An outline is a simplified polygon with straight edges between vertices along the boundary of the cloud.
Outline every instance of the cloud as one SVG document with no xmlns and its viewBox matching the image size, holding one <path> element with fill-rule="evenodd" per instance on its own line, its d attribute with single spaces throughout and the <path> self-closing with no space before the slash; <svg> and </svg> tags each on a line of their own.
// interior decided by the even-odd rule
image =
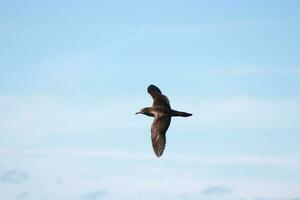
<svg viewBox="0 0 300 200">
<path fill-rule="evenodd" d="M 47 193 L 48 188 L 58 188 L 60 192 L 54 193 L 52 197 L 59 196 L 67 197 L 98 198 L 97 188 L 100 182 L 104 189 L 110 192 L 107 198 L 116 195 L 115 199 L 136 197 L 137 191 L 141 192 L 145 198 L 159 198 L 161 194 L 175 198 L 182 194 L 187 194 L 181 198 L 192 198 L 195 193 L 199 192 L 199 188 L 206 188 L 208 194 L 210 185 L 220 185 L 238 192 L 239 195 L 247 197 L 270 195 L 282 197 L 297 195 L 298 182 L 295 180 L 300 174 L 293 169 L 298 169 L 300 165 L 297 153 L 286 155 L 245 153 L 208 155 L 194 151 L 190 154 L 178 151 L 171 153 L 157 162 L 154 162 L 151 147 L 147 153 L 125 148 L 117 145 L 108 149 L 98 144 L 99 148 L 85 148 L 79 145 L 72 148 L 52 148 L 45 145 L 47 140 L 41 140 L 41 146 L 34 149 L 4 146 L 0 150 L 1 163 L 7 163 L 11 160 L 11 166 L 5 166 L 9 169 L 16 168 L 15 159 L 27 161 L 19 163 L 27 167 L 25 171 L 40 171 L 31 175 L 30 180 L 35 176 L 34 180 L 30 186 L 35 186 L 43 181 L 48 181 L 43 191 L 33 191 L 33 194 Z M 51 96 L 2 96 L 0 98 L 1 111 L 0 116 L 1 136 L 11 137 L 11 141 L 18 140 L 19 136 L 26 138 L 33 134 L 47 134 L 60 133 L 58 139 L 60 140 L 63 134 L 77 132 L 84 133 L 80 139 L 84 139 L 88 133 L 96 130 L 101 135 L 110 130 L 121 132 L 136 130 L 149 124 L 151 120 L 147 118 L 147 123 L 137 123 L 133 113 L 145 102 L 151 102 L 148 96 L 142 97 L 121 97 L 125 99 L 125 104 L 118 104 L 118 97 L 112 97 L 93 102 L 79 102 Z M 300 104 L 296 99 L 275 100 L 271 99 L 261 99 L 244 96 L 234 96 L 210 101 L 200 101 L 194 100 L 182 102 L 181 106 L 187 110 L 194 109 L 195 115 L 188 120 L 177 120 L 172 127 L 178 127 L 182 126 L 182 130 L 193 131 L 197 133 L 204 129 L 215 130 L 219 129 L 228 134 L 225 130 L 234 129 L 266 130 L 287 129 L 300 130 L 298 121 Z M 81 179 L 83 172 L 90 177 L 102 176 L 101 180 Z M 2 184 L 7 188 L 8 193 L 15 195 L 16 191 L 9 191 L 9 184 L 0 176 Z M 113 168 L 114 162 L 127 163 L 120 169 Z M 238 172 L 230 168 L 229 173 L 225 170 L 228 165 L 237 167 Z M 84 182 L 85 187 L 80 189 L 79 182 Z M 111 105 L 115 105 L 114 109 L 119 112 L 111 112 Z M 270 169 L 270 173 L 263 174 L 265 169 Z M 243 181 L 229 182 L 238 178 Z M 92 195 L 88 195 L 87 191 L 94 191 Z M 29 161 L 33 158 L 37 158 L 34 163 Z M 244 172 L 241 165 L 248 167 Z M 256 180 L 249 183 L 248 180 L 252 178 Z M 109 191 L 119 191 L 118 195 Z M 55 182 L 58 176 L 62 181 Z M 156 183 L 160 183 L 157 187 L 153 188 Z M 33 142 L 37 144 L 36 140 L 27 140 Z M 74 189 L 79 190 L 73 195 Z M 223 173 L 216 175 L 215 171 Z M 209 196 L 201 193 L 202 197 Z M 294 179 L 289 180 L 292 175 Z M 273 182 L 274 179 L 280 183 Z M 118 127 L 114 126 L 118 122 Z M 215 180 L 211 181 L 212 176 Z M 207 168 L 211 166 L 216 168 Z"/>
<path fill-rule="evenodd" d="M 45 95 L 22 96 L 4 95 L 0 95 L 0 120 L 1 134 L 5 134 L 9 135 L 16 134 L 39 134 L 68 133 L 83 132 L 88 133 L 97 131 L 98 132 L 122 130 L 131 131 L 141 129 L 144 123 L 136 123 L 136 117 L 132 114 L 146 103 L 143 102 L 152 102 L 148 96 L 142 97 L 137 97 L 119 96 L 107 98 L 100 98 L 94 101 L 85 102 Z M 261 99 L 240 95 L 236 95 L 231 97 L 206 101 L 200 101 L 196 99 L 182 99 L 177 101 L 178 108 L 182 108 L 193 111 L 194 116 L 188 120 L 179 120 L 175 123 L 177 127 L 183 126 L 187 130 L 193 131 L 221 129 L 223 132 L 234 129 L 245 130 L 257 129 L 262 130 L 300 130 L 298 120 L 300 117 L 300 104 L 298 99 Z M 123 103 L 120 105 L 120 97 Z M 140 119 L 149 121 L 151 119 Z"/>
<path fill-rule="evenodd" d="M 90 192 L 85 194 L 81 196 L 82 199 L 87 200 L 93 200 L 102 199 L 102 197 L 104 197 L 108 195 L 108 192 L 104 190 L 97 190 L 99 191 Z"/>
<path fill-rule="evenodd" d="M 177 196 L 179 197 L 176 197 L 176 200 L 190 200 L 191 198 L 188 194 L 184 193 Z"/>
<path fill-rule="evenodd" d="M 29 194 L 27 192 L 23 192 L 21 193 L 17 195 L 16 194 L 16 199 L 24 199 L 28 198 Z"/>
<path fill-rule="evenodd" d="M 28 177 L 27 173 L 26 173 L 22 171 L 15 170 L 11 170 L 6 172 L 0 177 L 1 182 L 2 181 L 7 182 L 15 184 L 18 184 L 23 182 L 27 180 L 28 178 Z"/>
<path fill-rule="evenodd" d="M 0 95 L 0 120 L 1 134 L 19 134 L 37 134 L 41 135 L 57 133 L 65 133 L 102 131 L 122 129 L 122 130 L 138 126 L 133 121 L 135 112 L 141 107 L 137 102 L 144 102 L 137 100 L 141 98 L 135 96 L 129 97 L 122 97 L 118 96 L 110 98 L 100 97 L 94 101 L 90 100 L 88 102 L 76 101 L 73 99 L 63 98 L 55 96 L 42 95 Z M 120 104 L 119 99 L 126 103 Z M 117 122 L 119 126 L 115 126 Z"/>
<path fill-rule="evenodd" d="M 8 184 L 5 182 L 0 182 L 0 186 L 6 194 L 0 199 L 13 199 L 7 197 L 12 196 L 14 197 L 25 190 L 30 195 L 30 199 L 38 199 L 43 195 L 47 195 L 49 199 L 82 199 L 86 200 L 93 199 L 189 199 L 200 199 L 211 200 L 216 199 L 222 195 L 223 199 L 237 199 L 241 196 L 251 199 L 257 196 L 272 197 L 288 197 L 298 195 L 299 182 L 297 180 L 293 181 L 284 181 L 271 179 L 262 174 L 263 171 L 259 171 L 259 176 L 256 174 L 250 174 L 251 177 L 233 173 L 235 170 L 236 163 L 247 163 L 243 166 L 248 166 L 247 158 L 240 157 L 230 157 L 204 158 L 198 157 L 199 161 L 192 161 L 198 155 L 194 155 L 189 161 L 184 160 L 184 154 L 179 157 L 166 157 L 160 160 L 153 158 L 153 155 L 142 153 L 135 155 L 131 155 L 132 151 L 113 151 L 97 149 L 92 150 L 86 149 L 36 149 L 30 150 L 28 149 L 17 151 L 13 149 L 10 151 L 0 151 L 0 162 L 5 164 L 6 169 L 16 165 L 15 160 L 22 164 L 22 171 L 27 171 L 30 175 L 30 179 L 22 184 Z M 262 157 L 258 160 L 252 159 L 252 163 L 259 163 L 272 158 Z M 286 170 L 291 174 L 297 176 L 299 175 L 283 165 L 282 169 Z M 230 163 L 229 167 L 235 169 L 231 170 L 223 166 L 224 162 Z M 220 168 L 226 174 L 225 176 L 219 173 Z M 267 169 L 274 170 L 273 166 L 268 166 Z M 259 164 L 253 167 L 262 169 Z M 247 173 L 247 169 L 242 169 L 243 173 Z M 276 171 L 270 175 L 277 176 Z M 95 178 L 101 174 L 101 179 Z M 277 157 L 278 163 L 281 157 Z M 299 160 L 296 156 L 293 160 Z M 207 174 L 215 174 L 212 177 Z M 86 174 L 86 178 L 81 177 Z"/>
<path fill-rule="evenodd" d="M 265 99 L 255 98 L 243 95 L 237 95 L 221 99 L 214 99 L 207 101 L 196 101 L 193 99 L 185 99 L 178 103 L 178 107 L 183 107 L 187 110 L 193 110 L 193 117 L 188 120 L 179 120 L 176 122 L 176 126 L 184 126 L 185 130 L 193 131 L 208 130 L 214 130 L 212 131 L 222 130 L 222 132 L 226 132 L 235 130 L 244 131 L 257 130 L 262 131 L 271 130 L 275 131 L 282 130 L 300 130 L 300 126 L 298 120 L 300 117 L 300 102 L 298 98 L 284 99 Z M 185 103 L 189 101 L 189 105 Z"/>
<path fill-rule="evenodd" d="M 153 155 L 145 152 L 136 152 L 133 150 L 117 149 L 95 148 L 44 148 L 29 150 L 31 149 L 25 149 L 19 150 L 8 148 L 0 148 L 0 156 L 15 156 L 26 158 L 34 157 L 38 157 L 75 158 L 89 158 L 93 159 L 102 158 L 123 160 L 148 161 L 153 161 Z M 231 155 L 202 155 L 192 154 L 186 155 L 185 153 L 181 153 L 177 152 L 176 154 L 168 155 L 167 161 L 179 161 L 185 163 L 204 163 L 211 164 L 232 163 L 236 164 L 259 165 L 273 165 L 287 167 L 289 166 L 300 167 L 300 162 L 297 155 L 285 155 L 287 156 L 279 155 L 249 155 L 245 154 L 237 155 L 239 154 Z M 57 181 L 61 182 L 61 179 L 57 179 Z"/>
<path fill-rule="evenodd" d="M 231 193 L 229 192 L 231 191 L 227 188 L 223 186 L 213 186 L 203 189 L 202 194 L 207 195 L 223 195 Z"/>
<path fill-rule="evenodd" d="M 266 198 L 264 197 L 255 197 L 254 200 L 266 200 Z"/>
<path fill-rule="evenodd" d="M 279 197 L 275 198 L 277 197 L 273 198 L 275 197 L 269 198 L 271 197 L 257 196 L 259 197 L 254 197 L 253 200 L 300 200 L 300 197 L 296 197 L 282 198 Z"/>
</svg>

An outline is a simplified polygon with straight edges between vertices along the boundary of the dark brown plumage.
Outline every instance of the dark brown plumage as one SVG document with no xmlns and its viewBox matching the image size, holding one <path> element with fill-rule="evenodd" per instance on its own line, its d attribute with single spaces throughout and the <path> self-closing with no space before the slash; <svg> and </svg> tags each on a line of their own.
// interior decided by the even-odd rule
<svg viewBox="0 0 300 200">
<path fill-rule="evenodd" d="M 157 157 L 160 157 L 163 153 L 165 148 L 166 140 L 166 132 L 168 129 L 171 122 L 171 117 L 178 116 L 184 117 L 188 117 L 192 115 L 192 114 L 171 109 L 170 103 L 168 99 L 165 95 L 163 95 L 160 89 L 154 85 L 150 85 L 147 90 L 150 95 L 151 95 L 153 99 L 153 103 L 152 107 L 148 107 L 144 108 L 139 112 L 135 113 L 138 114 L 143 114 L 151 117 L 155 117 L 151 127 L 151 136 L 153 149 Z"/>
</svg>

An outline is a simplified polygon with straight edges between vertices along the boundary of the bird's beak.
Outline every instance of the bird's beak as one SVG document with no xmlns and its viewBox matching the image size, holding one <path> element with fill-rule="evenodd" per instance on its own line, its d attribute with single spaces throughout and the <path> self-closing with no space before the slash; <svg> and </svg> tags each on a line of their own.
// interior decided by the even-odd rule
<svg viewBox="0 0 300 200">
<path fill-rule="evenodd" d="M 142 114 L 142 112 L 137 112 L 134 114 Z"/>
</svg>

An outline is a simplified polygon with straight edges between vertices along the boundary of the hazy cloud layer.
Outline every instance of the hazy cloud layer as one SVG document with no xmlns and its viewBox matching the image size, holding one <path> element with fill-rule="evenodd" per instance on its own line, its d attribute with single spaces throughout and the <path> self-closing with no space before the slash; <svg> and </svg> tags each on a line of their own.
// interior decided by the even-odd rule
<svg viewBox="0 0 300 200">
<path fill-rule="evenodd" d="M 0 107 L 2 111 L 0 114 L 2 134 L 38 134 L 69 133 L 81 131 L 87 132 L 117 130 L 121 128 L 127 130 L 141 128 L 142 126 L 136 123 L 136 117 L 134 113 L 144 106 L 150 105 L 152 100 L 147 94 L 137 97 L 119 96 L 107 98 L 102 96 L 93 101 L 83 101 L 79 102 L 68 99 L 45 95 L 19 96 L 0 95 Z M 190 111 L 195 115 L 189 121 L 183 120 L 176 122 L 180 128 L 184 125 L 190 130 L 205 130 L 209 128 L 213 130 L 220 126 L 224 131 L 240 129 L 255 130 L 255 129 L 266 130 L 286 130 L 299 131 L 300 127 L 297 121 L 300 117 L 300 105 L 298 99 L 270 100 L 237 95 L 228 98 L 205 101 L 206 100 L 199 101 L 192 98 L 185 98 L 179 97 L 176 102 L 176 107 L 179 109 L 183 108 Z M 122 103 L 117 99 L 122 98 Z M 219 124 L 216 127 L 212 124 Z"/>
<path fill-rule="evenodd" d="M 6 164 L 1 166 L 5 171 L 5 181 L 0 181 L 0 198 L 9 200 L 17 197 L 35 199 L 42 197 L 46 199 L 106 199 L 110 200 L 123 198 L 128 199 L 151 199 L 155 198 L 174 199 L 190 199 L 194 200 L 201 199 L 213 200 L 221 198 L 238 200 L 242 197 L 251 200 L 258 196 L 267 199 L 292 199 L 300 195 L 298 189 L 300 185 L 299 178 L 299 165 L 295 165 L 299 159 L 295 158 L 281 162 L 279 157 L 263 157 L 256 159 L 249 157 L 215 157 L 211 156 L 203 157 L 192 156 L 186 159 L 183 155 L 166 157 L 159 162 L 152 156 L 147 153 L 136 153 L 124 150 L 120 151 L 105 149 L 49 149 L 23 150 L 19 151 L 7 149 L 0 151 L 0 162 Z M 11 169 L 16 167 L 15 162 L 16 158 L 21 164 L 17 173 Z M 11 184 L 6 180 L 18 180 L 20 184 Z M 23 181 L 23 172 L 26 172 L 27 179 Z M 290 176 L 285 174 L 284 170 L 288 170 Z M 17 175 L 22 178 L 9 178 Z"/>
<path fill-rule="evenodd" d="M 17 195 L 16 194 L 16 199 L 22 200 L 25 199 L 29 199 L 29 194 L 27 192 L 23 192 L 21 193 Z"/>
<path fill-rule="evenodd" d="M 99 191 L 90 192 L 82 195 L 82 199 L 87 200 L 91 200 L 104 199 L 101 197 L 104 197 L 108 195 L 108 192 L 103 190 L 97 190 Z"/>
<path fill-rule="evenodd" d="M 224 195 L 230 193 L 230 190 L 227 188 L 223 186 L 213 186 L 203 189 L 202 194 L 207 195 Z"/>
<path fill-rule="evenodd" d="M 9 170 L 11 171 L 7 171 L 2 174 L 0 178 L 1 181 L 11 183 L 18 184 L 23 182 L 27 180 L 28 178 L 28 177 L 27 173 L 22 171 L 16 170 Z"/>
</svg>

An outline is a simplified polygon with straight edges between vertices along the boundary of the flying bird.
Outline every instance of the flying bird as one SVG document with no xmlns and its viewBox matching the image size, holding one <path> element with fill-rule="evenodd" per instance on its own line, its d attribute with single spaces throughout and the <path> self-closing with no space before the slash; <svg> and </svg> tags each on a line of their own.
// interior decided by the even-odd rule
<svg viewBox="0 0 300 200">
<path fill-rule="evenodd" d="M 160 89 L 154 85 L 150 85 L 147 89 L 148 93 L 152 96 L 153 100 L 153 104 L 152 107 L 147 107 L 142 109 L 138 112 L 135 114 L 143 114 L 151 117 L 155 117 L 151 127 L 151 136 L 153 149 L 157 157 L 159 157 L 162 155 L 165 148 L 166 140 L 166 132 L 171 122 L 171 117 L 178 117 L 176 116 L 184 117 L 188 117 L 192 115 L 192 114 L 184 112 L 173 110 L 170 105 L 170 103 L 168 99 L 165 95 L 163 95 Z"/>
</svg>

